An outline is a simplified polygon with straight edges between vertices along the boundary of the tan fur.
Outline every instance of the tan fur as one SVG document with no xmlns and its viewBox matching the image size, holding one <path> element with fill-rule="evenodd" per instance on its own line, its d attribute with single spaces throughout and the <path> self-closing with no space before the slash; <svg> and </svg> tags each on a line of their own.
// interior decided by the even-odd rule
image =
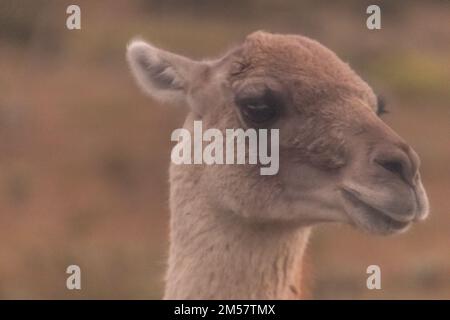
<svg viewBox="0 0 450 320">
<path fill-rule="evenodd" d="M 234 101 L 237 95 L 256 94 L 268 89 L 278 93 L 283 105 L 280 118 L 268 128 L 280 128 L 280 172 L 273 176 L 261 176 L 256 165 L 171 165 L 170 176 L 171 241 L 165 298 L 172 299 L 295 299 L 302 298 L 301 263 L 311 226 L 321 222 L 345 222 L 374 233 L 386 234 L 403 231 L 414 221 L 424 219 L 428 211 L 428 201 L 418 173 L 419 161 L 414 151 L 375 114 L 376 97 L 369 86 L 332 52 L 313 40 L 295 35 L 281 35 L 257 32 L 247 37 L 245 42 L 218 60 L 197 62 L 176 56 L 142 42 L 132 43 L 128 50 L 128 60 L 141 86 L 151 95 L 162 101 L 180 101 L 191 109 L 183 127 L 192 131 L 193 120 L 202 120 L 205 129 L 249 128 Z M 355 195 L 366 204 L 355 201 Z"/>
</svg>

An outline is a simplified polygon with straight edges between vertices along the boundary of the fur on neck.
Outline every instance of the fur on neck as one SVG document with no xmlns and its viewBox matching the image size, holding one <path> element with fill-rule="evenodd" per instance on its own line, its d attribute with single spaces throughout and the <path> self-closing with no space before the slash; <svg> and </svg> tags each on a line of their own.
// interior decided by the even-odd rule
<svg viewBox="0 0 450 320">
<path fill-rule="evenodd" d="M 285 224 L 269 223 L 256 223 L 225 209 L 218 209 L 208 203 L 207 197 L 203 194 L 194 194 L 196 180 L 182 169 L 174 165 L 171 169 L 171 225 L 169 263 L 166 281 L 165 299 L 298 299 L 302 297 L 301 280 L 302 258 L 311 228 L 299 228 Z"/>
</svg>

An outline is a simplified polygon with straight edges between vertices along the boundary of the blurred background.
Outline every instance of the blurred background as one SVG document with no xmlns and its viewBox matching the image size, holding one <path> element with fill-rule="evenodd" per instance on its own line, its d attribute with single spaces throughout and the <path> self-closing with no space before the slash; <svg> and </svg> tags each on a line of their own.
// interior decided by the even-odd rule
<svg viewBox="0 0 450 320">
<path fill-rule="evenodd" d="M 450 1 L 375 1 L 381 7 L 382 30 L 370 31 L 366 27 L 368 1 L 244 1 L 232 0 L 142 1 L 18 1 L 0 0 L 0 298 L 48 299 L 117 298 L 157 299 L 162 296 L 163 280 L 168 243 L 168 170 L 171 146 L 170 133 L 182 124 L 183 111 L 157 105 L 138 90 L 127 68 L 124 56 L 127 42 L 137 34 L 167 49 L 195 58 L 214 57 L 238 43 L 250 32 L 260 29 L 273 32 L 302 34 L 316 39 L 333 50 L 387 99 L 389 112 L 383 119 L 415 148 L 422 158 L 422 176 L 431 201 L 432 214 L 426 222 L 413 227 L 408 233 L 387 238 L 367 235 L 346 226 L 323 226 L 316 228 L 307 252 L 310 298 L 323 299 L 450 299 Z M 66 267 L 72 264 L 80 265 L 82 272 L 82 291 L 66 290 Z M 66 27 L 66 7 L 74 2 L 81 7 L 81 30 L 70 31 Z M 373 263 L 382 268 L 382 290 L 368 290 L 366 268 Z"/>
</svg>

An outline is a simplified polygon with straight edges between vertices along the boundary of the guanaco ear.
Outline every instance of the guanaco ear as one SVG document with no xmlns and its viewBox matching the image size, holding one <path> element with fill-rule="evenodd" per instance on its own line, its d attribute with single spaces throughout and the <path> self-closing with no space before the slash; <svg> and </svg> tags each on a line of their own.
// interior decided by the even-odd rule
<svg viewBox="0 0 450 320">
<path fill-rule="evenodd" d="M 161 102 L 178 104 L 186 101 L 186 96 L 189 87 L 195 76 L 204 65 L 203 63 L 191 60 L 187 58 L 155 47 L 141 40 L 134 40 L 127 46 L 127 59 L 133 74 L 141 88 L 148 94 Z"/>
</svg>

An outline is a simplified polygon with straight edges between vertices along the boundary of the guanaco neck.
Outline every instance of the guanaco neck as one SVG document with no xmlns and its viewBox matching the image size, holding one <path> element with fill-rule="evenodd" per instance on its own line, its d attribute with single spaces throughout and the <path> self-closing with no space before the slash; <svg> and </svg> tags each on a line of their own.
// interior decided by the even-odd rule
<svg viewBox="0 0 450 320">
<path fill-rule="evenodd" d="M 301 262 L 309 234 L 309 228 L 295 228 L 285 225 L 253 223 L 244 219 L 236 213 L 212 208 L 201 194 L 189 194 L 189 190 L 193 190 L 193 186 L 176 186 L 177 178 L 172 176 L 171 200 L 170 249 L 164 299 L 301 299 Z"/>
</svg>

